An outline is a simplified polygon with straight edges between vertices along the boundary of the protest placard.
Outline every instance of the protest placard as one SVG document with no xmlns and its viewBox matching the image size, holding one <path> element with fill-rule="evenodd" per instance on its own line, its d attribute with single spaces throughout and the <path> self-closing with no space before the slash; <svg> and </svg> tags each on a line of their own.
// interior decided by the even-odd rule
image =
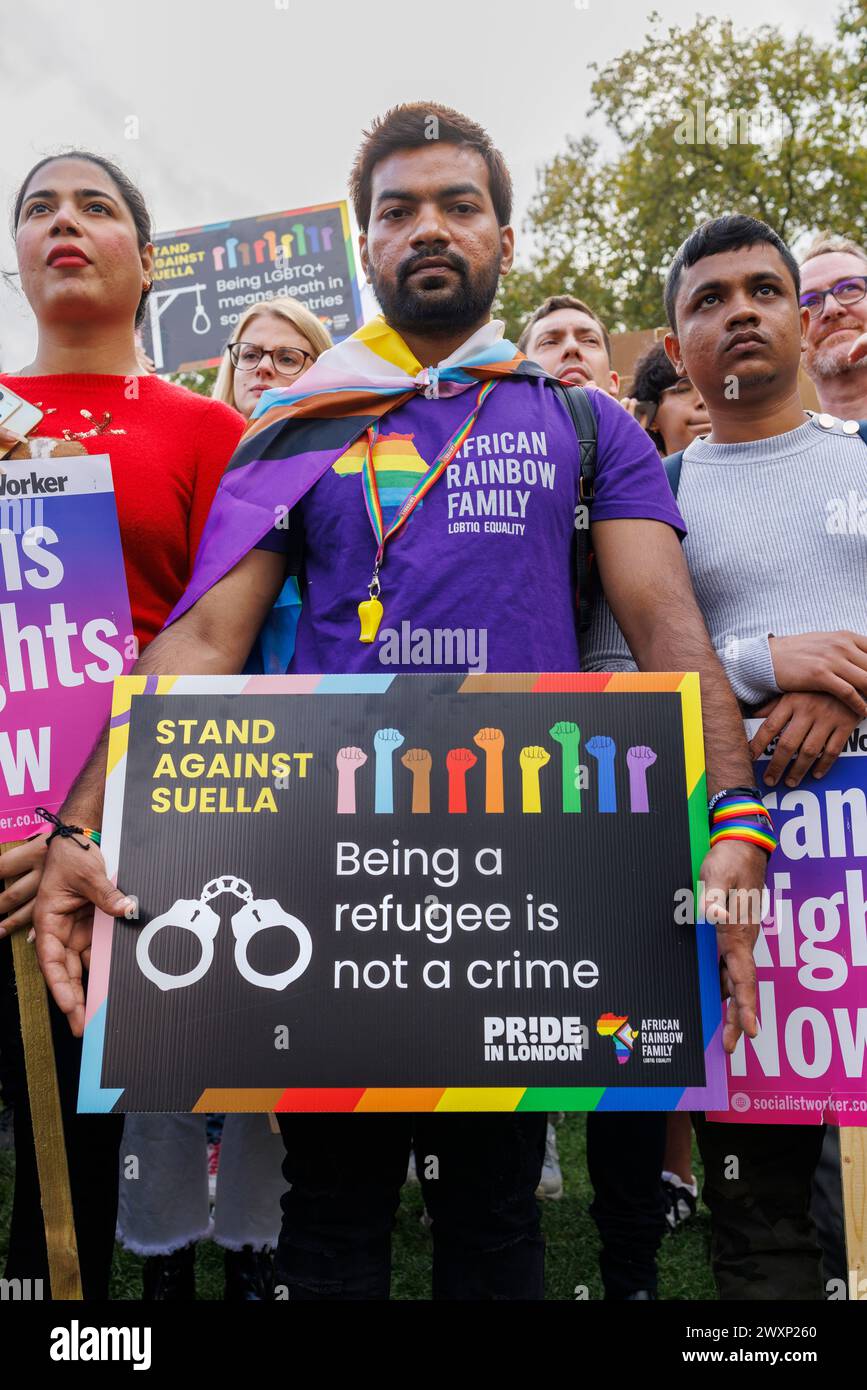
<svg viewBox="0 0 867 1390">
<path fill-rule="evenodd" d="M 283 296 L 295 297 L 320 319 L 336 342 L 349 335 L 363 323 L 347 204 L 336 202 L 157 234 L 154 239 L 155 253 L 153 281 L 143 333 L 146 349 L 160 373 L 217 365 L 240 317 L 255 303 Z"/>
<path fill-rule="evenodd" d="M 711 927 L 674 924 L 675 903 L 691 894 L 708 841 L 698 676 L 131 677 L 115 683 L 103 842 L 109 873 L 139 902 L 137 922 L 96 920 L 79 1104 L 82 1110 L 351 1110 L 674 1109 L 723 1103 L 724 1079 L 715 938 Z"/>
<path fill-rule="evenodd" d="M 769 907 L 756 948 L 759 1030 L 756 1040 L 742 1040 L 729 1061 L 729 1110 L 709 1118 L 750 1123 L 834 1123 L 847 1126 L 867 1126 L 867 903 L 864 867 L 867 857 L 867 723 L 855 729 L 833 767 L 819 781 L 808 775 L 797 788 L 765 789 L 764 801 L 773 816 L 780 843 L 768 866 Z M 748 736 L 753 736 L 762 721 L 747 721 Z M 760 785 L 767 759 L 756 764 Z"/>
<path fill-rule="evenodd" d="M 0 605 L 0 842 L 19 840 L 47 826 L 35 812 L 38 805 L 57 812 L 109 714 L 112 680 L 133 665 L 135 650 L 110 465 L 107 454 L 66 458 L 5 461 L 0 479 L 0 554 L 3 580 Z"/>
</svg>

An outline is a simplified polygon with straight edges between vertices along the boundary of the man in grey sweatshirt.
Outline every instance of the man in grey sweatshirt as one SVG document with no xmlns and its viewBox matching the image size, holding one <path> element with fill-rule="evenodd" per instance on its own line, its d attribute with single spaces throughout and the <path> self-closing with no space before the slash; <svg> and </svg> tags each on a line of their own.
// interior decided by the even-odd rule
<svg viewBox="0 0 867 1390">
<path fill-rule="evenodd" d="M 733 214 L 704 224 L 683 243 L 671 266 L 664 296 L 671 329 L 664 342 L 674 366 L 697 386 L 708 408 L 713 433 L 689 445 L 683 456 L 677 500 L 689 531 L 683 546 L 700 606 L 731 685 L 745 710 L 765 717 L 751 744 L 754 757 L 761 756 L 774 736 L 779 740 L 764 780 L 795 787 L 808 770 L 823 775 L 867 710 L 867 529 L 835 527 L 842 499 L 865 492 L 867 452 L 856 422 L 806 414 L 798 397 L 798 369 L 810 311 L 799 307 L 799 271 L 790 251 L 768 226 L 749 217 Z M 722 1299 L 821 1299 L 820 1250 L 809 1212 L 811 1185 L 823 1138 L 822 1126 L 716 1124 L 697 1116 L 696 1126 L 705 1169 L 704 1197 L 712 1213 L 714 1272 Z M 629 650 L 603 603 L 599 602 L 585 653 L 587 670 L 629 669 Z M 737 1177 L 731 1176 L 733 1154 L 739 1160 Z"/>
</svg>

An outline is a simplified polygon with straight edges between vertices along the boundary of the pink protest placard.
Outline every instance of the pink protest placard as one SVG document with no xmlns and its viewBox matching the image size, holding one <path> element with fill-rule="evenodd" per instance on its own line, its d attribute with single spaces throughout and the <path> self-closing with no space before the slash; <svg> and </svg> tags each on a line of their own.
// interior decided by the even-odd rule
<svg viewBox="0 0 867 1390">
<path fill-rule="evenodd" d="M 742 1039 L 728 1062 L 729 1112 L 711 1112 L 709 1119 L 755 1123 L 834 1123 L 847 1126 L 867 1126 L 867 751 L 867 725 L 854 730 L 842 754 L 821 781 L 808 777 L 794 790 L 782 783 L 763 797 L 781 841 L 767 868 L 770 905 L 756 949 L 760 1032 L 755 1040 Z M 761 721 L 747 721 L 748 737 L 756 731 Z M 761 787 L 766 761 L 756 765 Z"/>
<path fill-rule="evenodd" d="M 0 843 L 19 840 L 49 827 L 36 813 L 37 805 L 56 812 L 90 752 L 110 711 L 112 681 L 132 667 L 135 651 L 109 457 L 105 455 L 4 461 L 0 480 Z"/>
</svg>

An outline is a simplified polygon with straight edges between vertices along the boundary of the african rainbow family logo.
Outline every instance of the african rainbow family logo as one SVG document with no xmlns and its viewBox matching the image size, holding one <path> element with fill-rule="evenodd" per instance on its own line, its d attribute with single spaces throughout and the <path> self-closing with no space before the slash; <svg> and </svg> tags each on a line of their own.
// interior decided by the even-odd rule
<svg viewBox="0 0 867 1390">
<path fill-rule="evenodd" d="M 627 1063 L 633 1052 L 635 1041 L 640 1035 L 640 1029 L 632 1029 L 628 1016 L 606 1013 L 601 1015 L 597 1021 L 596 1030 L 599 1036 L 612 1038 L 618 1063 L 622 1065 Z"/>
</svg>

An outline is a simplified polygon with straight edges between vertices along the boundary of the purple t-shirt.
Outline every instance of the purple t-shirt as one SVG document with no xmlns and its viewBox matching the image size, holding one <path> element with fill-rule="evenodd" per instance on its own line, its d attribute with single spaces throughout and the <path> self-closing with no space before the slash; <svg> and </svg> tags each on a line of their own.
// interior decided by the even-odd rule
<svg viewBox="0 0 867 1390">
<path fill-rule="evenodd" d="M 446 471 L 387 546 L 380 577 L 384 612 L 375 642 L 360 643 L 358 602 L 367 598 L 376 547 L 362 492 L 363 440 L 354 444 L 299 504 L 304 550 L 301 612 L 291 673 L 466 671 L 573 671 L 579 669 L 575 559 L 579 472 L 576 432 L 566 409 L 543 380 L 504 380 L 485 401 L 473 430 Z M 686 532 L 651 438 L 619 404 L 601 391 L 589 392 L 598 423 L 596 486 L 591 519 L 650 518 Z M 384 417 L 374 459 L 386 530 L 405 496 L 471 410 L 477 387 L 435 401 L 419 396 Z M 298 534 L 292 526 L 263 540 L 264 548 L 294 548 Z"/>
</svg>

